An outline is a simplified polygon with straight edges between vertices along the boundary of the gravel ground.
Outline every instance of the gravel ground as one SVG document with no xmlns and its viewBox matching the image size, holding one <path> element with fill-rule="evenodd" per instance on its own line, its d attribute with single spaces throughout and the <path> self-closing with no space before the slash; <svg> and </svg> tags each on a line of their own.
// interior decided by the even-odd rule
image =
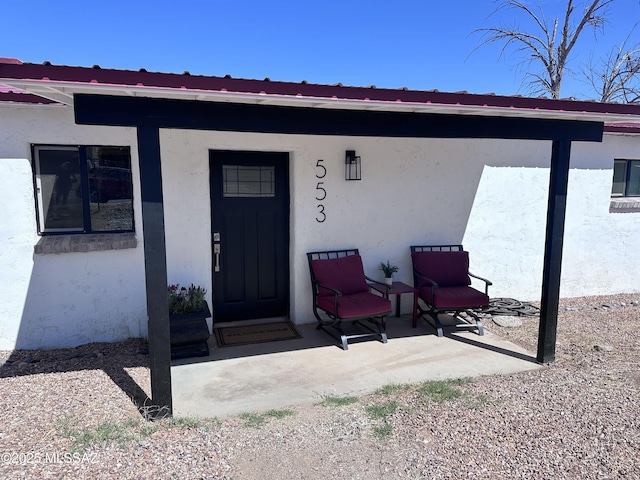
<svg viewBox="0 0 640 480">
<path fill-rule="evenodd" d="M 355 398 L 326 398 L 324 402 L 218 420 L 170 419 L 146 423 L 129 396 L 138 397 L 150 391 L 148 363 L 143 344 L 136 340 L 115 344 L 92 344 L 68 350 L 0 352 L 0 406 L 3 416 L 0 425 L 0 479 L 66 479 L 87 478 L 136 479 L 379 479 L 640 479 L 640 294 L 566 299 L 561 302 L 556 362 L 534 371 L 519 374 L 410 385 L 391 385 L 371 395 Z M 535 352 L 537 340 L 537 317 L 521 317 L 521 327 L 501 327 L 485 319 L 487 329 Z"/>
</svg>

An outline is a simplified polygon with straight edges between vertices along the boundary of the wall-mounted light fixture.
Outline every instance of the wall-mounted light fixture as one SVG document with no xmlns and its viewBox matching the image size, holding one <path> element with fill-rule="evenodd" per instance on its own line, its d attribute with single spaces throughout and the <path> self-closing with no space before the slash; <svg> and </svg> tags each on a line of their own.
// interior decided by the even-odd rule
<svg viewBox="0 0 640 480">
<path fill-rule="evenodd" d="M 361 180 L 361 157 L 356 155 L 355 150 L 346 150 L 345 169 L 345 180 Z"/>
</svg>

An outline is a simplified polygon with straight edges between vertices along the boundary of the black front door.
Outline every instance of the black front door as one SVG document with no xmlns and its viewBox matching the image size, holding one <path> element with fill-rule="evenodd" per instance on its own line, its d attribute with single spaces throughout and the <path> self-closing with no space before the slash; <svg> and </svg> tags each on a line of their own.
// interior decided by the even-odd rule
<svg viewBox="0 0 640 480">
<path fill-rule="evenodd" d="M 217 151 L 210 151 L 210 168 L 213 256 L 213 286 L 214 322 L 219 322 L 284 316 L 288 315 L 289 289 L 289 202 L 288 153 L 232 151 Z"/>
</svg>

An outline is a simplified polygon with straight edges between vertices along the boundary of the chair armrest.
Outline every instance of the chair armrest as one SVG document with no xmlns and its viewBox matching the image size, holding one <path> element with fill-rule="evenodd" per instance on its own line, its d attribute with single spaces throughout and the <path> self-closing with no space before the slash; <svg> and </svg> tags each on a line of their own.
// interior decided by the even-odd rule
<svg viewBox="0 0 640 480">
<path fill-rule="evenodd" d="M 314 287 L 320 287 L 331 291 L 337 296 L 343 296 L 342 292 L 334 288 L 325 285 L 319 282 L 314 280 L 315 281 L 312 281 Z M 315 290 L 316 295 L 317 294 L 317 290 Z"/>
<path fill-rule="evenodd" d="M 414 269 L 413 271 L 414 277 L 414 288 L 418 288 L 417 282 L 415 280 L 419 279 L 424 281 L 428 283 L 431 289 L 431 302 L 429 303 L 433 304 L 434 298 L 434 289 L 438 287 L 438 284 L 434 281 L 424 276 L 419 273 Z"/>
<path fill-rule="evenodd" d="M 321 283 L 316 280 L 312 280 L 312 284 L 314 288 L 313 293 L 314 309 L 316 303 L 318 294 L 317 290 L 319 286 L 320 287 L 328 290 L 333 292 L 334 300 L 334 311 L 337 315 L 338 309 L 338 298 L 343 295 L 342 292 L 334 288 L 325 285 Z"/>
<path fill-rule="evenodd" d="M 429 283 L 432 288 L 437 287 L 438 287 L 438 284 L 434 281 L 422 275 L 415 270 L 413 272 L 415 278 L 418 278 L 425 281 Z M 415 285 L 413 286 L 417 288 L 417 286 Z"/>
<path fill-rule="evenodd" d="M 365 275 L 365 279 L 370 282 L 369 287 L 383 294 L 384 298 L 388 298 L 389 294 L 390 286 L 382 282 L 380 282 Z"/>
<path fill-rule="evenodd" d="M 492 285 L 493 285 L 491 281 L 482 277 L 475 275 L 470 272 L 468 272 L 468 274 L 469 276 L 482 281 L 485 283 L 485 294 L 488 295 L 488 287 Z"/>
</svg>

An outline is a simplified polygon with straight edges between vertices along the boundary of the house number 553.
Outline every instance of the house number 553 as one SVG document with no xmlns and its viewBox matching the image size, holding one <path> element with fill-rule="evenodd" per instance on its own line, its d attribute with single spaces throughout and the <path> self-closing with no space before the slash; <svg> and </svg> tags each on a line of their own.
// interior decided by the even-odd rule
<svg viewBox="0 0 640 480">
<path fill-rule="evenodd" d="M 323 187 L 324 183 L 323 181 L 318 181 L 316 187 L 316 199 L 320 202 L 324 201 L 327 196 L 327 190 Z M 319 159 L 316 164 L 316 178 L 321 179 L 325 177 L 327 172 L 326 167 L 321 163 L 325 160 Z M 318 210 L 318 213 L 316 217 L 316 221 L 320 223 L 324 222 L 326 218 L 325 208 L 323 203 L 319 203 L 317 206 Z"/>
</svg>

